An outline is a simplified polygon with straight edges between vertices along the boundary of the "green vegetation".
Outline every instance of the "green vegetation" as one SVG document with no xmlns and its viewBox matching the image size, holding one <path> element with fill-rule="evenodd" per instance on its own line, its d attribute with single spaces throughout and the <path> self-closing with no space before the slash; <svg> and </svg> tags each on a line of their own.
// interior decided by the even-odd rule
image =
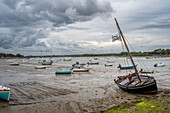
<svg viewBox="0 0 170 113">
<path fill-rule="evenodd" d="M 21 58 L 24 57 L 24 56 L 18 53 L 19 54 L 13 55 L 15 54 L 5 53 L 0 53 L 0 58 L 11 57 L 17 57 Z"/>
<path fill-rule="evenodd" d="M 38 56 L 25 56 L 28 57 L 84 57 L 99 56 L 111 56 L 124 57 L 128 56 L 128 53 L 126 52 L 123 52 L 119 53 L 114 53 L 98 54 L 83 54 L 77 55 L 79 54 L 75 55 L 54 55 Z M 156 50 L 149 52 L 139 52 L 141 51 L 137 52 L 131 52 L 132 56 L 153 56 L 157 55 L 157 56 L 159 55 L 160 56 L 164 55 L 162 56 L 170 55 L 170 49 L 156 49 Z M 0 53 L 0 58 L 5 57 L 24 57 L 23 55 L 17 54 L 16 55 L 12 54 Z"/>
<path fill-rule="evenodd" d="M 137 103 L 125 104 L 119 105 L 121 106 L 114 107 L 110 109 L 103 113 L 169 113 L 170 111 L 170 98 L 168 95 L 167 97 L 163 97 L 159 99 L 153 99 L 149 100 L 145 99 L 142 99 L 141 102 Z"/>
</svg>

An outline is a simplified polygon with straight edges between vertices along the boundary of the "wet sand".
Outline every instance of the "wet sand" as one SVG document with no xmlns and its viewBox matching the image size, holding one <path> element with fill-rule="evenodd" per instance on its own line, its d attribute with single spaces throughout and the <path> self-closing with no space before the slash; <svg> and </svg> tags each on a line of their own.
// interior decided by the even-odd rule
<svg viewBox="0 0 170 113">
<path fill-rule="evenodd" d="M 114 71 L 109 68 L 97 68 L 92 66 L 88 68 L 90 68 L 90 72 L 80 73 L 74 73 L 71 75 L 66 75 L 56 76 L 55 73 L 56 70 L 67 70 L 71 68 L 71 66 L 63 66 L 56 63 L 50 66 L 46 69 L 35 69 L 35 64 L 22 64 L 19 66 L 10 66 L 6 59 L 0 59 L 0 83 L 3 85 L 11 88 L 11 96 L 9 102 L 0 101 L 0 113 L 60 113 L 79 113 L 96 112 L 100 112 L 105 111 L 110 108 L 118 105 L 124 103 L 134 102 L 139 101 L 142 97 L 149 98 L 154 98 L 152 97 L 158 98 L 165 95 L 170 95 L 169 89 L 162 87 L 159 88 L 159 93 L 155 95 L 151 95 L 131 94 L 124 92 L 119 89 L 114 82 L 115 78 L 123 72 L 118 71 Z M 158 85 L 159 87 L 159 80 Z"/>
</svg>

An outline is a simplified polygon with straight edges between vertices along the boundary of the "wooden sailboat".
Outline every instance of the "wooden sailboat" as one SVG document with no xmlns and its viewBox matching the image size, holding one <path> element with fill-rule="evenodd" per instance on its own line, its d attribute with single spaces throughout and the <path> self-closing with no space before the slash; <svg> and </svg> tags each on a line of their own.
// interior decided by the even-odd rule
<svg viewBox="0 0 170 113">
<path fill-rule="evenodd" d="M 114 80 L 118 87 L 124 91 L 131 93 L 157 93 L 157 88 L 156 79 L 155 81 L 154 77 L 143 75 L 139 75 L 138 71 L 132 57 L 126 42 L 124 38 L 123 34 L 115 17 L 115 23 L 116 21 L 117 28 L 120 34 L 126 48 L 132 64 L 134 68 L 135 72 L 135 73 L 130 74 L 123 76 L 119 76 L 117 80 L 116 79 Z"/>
</svg>

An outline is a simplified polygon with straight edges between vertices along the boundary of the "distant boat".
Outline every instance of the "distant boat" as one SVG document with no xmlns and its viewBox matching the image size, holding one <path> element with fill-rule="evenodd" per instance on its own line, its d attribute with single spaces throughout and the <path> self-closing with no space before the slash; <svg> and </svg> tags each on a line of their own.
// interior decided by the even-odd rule
<svg viewBox="0 0 170 113">
<path fill-rule="evenodd" d="M 107 60 L 107 63 L 114 63 L 116 61 L 114 60 Z"/>
<path fill-rule="evenodd" d="M 48 61 L 44 60 L 42 63 L 42 65 L 52 65 L 53 61 L 52 60 Z"/>
<path fill-rule="evenodd" d="M 113 66 L 113 64 L 105 64 L 105 67 L 109 67 Z"/>
<path fill-rule="evenodd" d="M 98 61 L 94 61 L 90 60 L 90 61 L 86 63 L 89 65 L 98 65 L 100 63 Z"/>
<path fill-rule="evenodd" d="M 157 85 L 156 81 L 153 76 L 140 75 L 133 60 L 132 56 L 129 49 L 123 34 L 115 17 L 115 23 L 116 21 L 117 28 L 119 32 L 120 36 L 112 36 L 112 41 L 118 40 L 123 41 L 124 46 L 125 46 L 129 56 L 132 64 L 134 66 L 128 67 L 128 68 L 132 69 L 133 67 L 135 72 L 130 74 L 130 73 L 127 75 L 122 76 L 118 76 L 118 77 L 119 78 L 114 80 L 118 87 L 124 91 L 131 93 L 157 93 L 158 89 L 157 91 Z M 118 66 L 121 68 L 121 65 Z M 124 68 L 127 69 L 127 67 Z"/>
<path fill-rule="evenodd" d="M 55 75 L 56 74 L 70 74 L 74 71 L 70 70 L 65 70 L 67 71 L 56 71 Z"/>
<path fill-rule="evenodd" d="M 0 99 L 4 100 L 9 101 L 10 93 L 10 88 L 5 87 L 1 86 L 0 87 Z"/>
<path fill-rule="evenodd" d="M 18 62 L 14 62 L 9 64 L 12 66 L 19 66 L 19 63 Z"/>
<path fill-rule="evenodd" d="M 155 67 L 162 67 L 167 66 L 163 63 L 158 63 L 153 66 Z"/>
<path fill-rule="evenodd" d="M 78 62 L 74 63 L 76 64 L 72 64 L 72 67 L 75 68 L 80 68 L 85 66 L 86 64 L 85 63 L 81 63 L 81 64 Z"/>
<path fill-rule="evenodd" d="M 154 73 L 155 70 L 150 70 L 152 71 L 148 70 L 144 70 L 142 69 L 138 72 L 147 74 L 151 73 Z"/>
<path fill-rule="evenodd" d="M 70 57 L 66 57 L 62 60 L 65 61 L 71 61 L 73 59 Z"/>
<path fill-rule="evenodd" d="M 99 58 L 98 57 L 94 57 L 94 60 L 99 60 Z"/>
<path fill-rule="evenodd" d="M 122 67 L 120 63 L 119 66 L 116 68 L 120 68 L 121 70 L 126 69 L 124 70 L 129 69 L 134 69 L 134 66 L 128 66 Z M 137 65 L 136 66 L 137 68 Z"/>
<path fill-rule="evenodd" d="M 88 72 L 89 70 L 90 69 L 82 68 L 75 68 L 71 70 L 74 72 Z"/>
<path fill-rule="evenodd" d="M 35 66 L 35 69 L 46 69 L 46 66 Z"/>
</svg>

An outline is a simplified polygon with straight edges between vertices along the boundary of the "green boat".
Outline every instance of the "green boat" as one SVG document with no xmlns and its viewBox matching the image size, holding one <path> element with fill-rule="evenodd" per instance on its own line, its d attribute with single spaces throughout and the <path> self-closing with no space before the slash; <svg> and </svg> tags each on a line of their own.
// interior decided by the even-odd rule
<svg viewBox="0 0 170 113">
<path fill-rule="evenodd" d="M 10 93 L 10 88 L 4 87 L 0 85 L 0 99 L 4 100 L 9 101 Z"/>
<path fill-rule="evenodd" d="M 65 71 L 56 71 L 56 74 L 71 74 L 72 72 L 72 70 L 69 70 Z"/>
</svg>

